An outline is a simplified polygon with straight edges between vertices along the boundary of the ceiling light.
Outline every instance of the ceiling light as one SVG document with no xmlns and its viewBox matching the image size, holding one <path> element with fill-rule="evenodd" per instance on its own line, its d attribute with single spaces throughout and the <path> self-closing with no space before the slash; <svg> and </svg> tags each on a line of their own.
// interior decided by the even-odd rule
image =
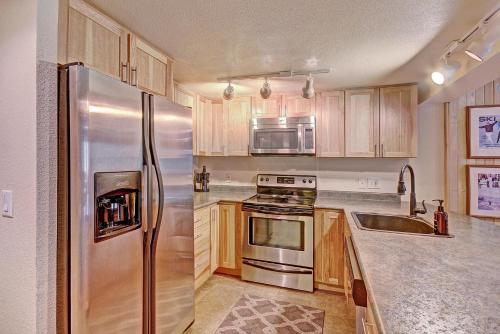
<svg viewBox="0 0 500 334">
<path fill-rule="evenodd" d="M 469 45 L 465 51 L 466 54 L 473 59 L 477 61 L 482 62 L 487 54 L 490 52 L 492 47 L 493 43 L 482 39 L 480 40 L 474 41 Z"/>
<path fill-rule="evenodd" d="M 443 84 L 445 80 L 445 76 L 441 72 L 437 71 L 433 71 L 431 75 L 431 78 L 434 83 L 438 85 L 442 85 Z"/>
<path fill-rule="evenodd" d="M 234 96 L 234 87 L 232 86 L 230 81 L 229 80 L 228 85 L 223 92 L 223 98 L 226 100 L 231 100 Z"/>
<path fill-rule="evenodd" d="M 265 81 L 262 88 L 260 90 L 260 94 L 263 99 L 268 99 L 270 96 L 272 91 L 271 90 L 270 85 L 267 80 L 267 78 L 265 78 Z"/>
<path fill-rule="evenodd" d="M 313 78 L 310 74 L 307 78 L 305 87 L 303 88 L 302 89 L 302 97 L 307 98 L 305 99 L 310 99 L 314 97 L 314 93 L 315 93 L 313 85 Z"/>
</svg>

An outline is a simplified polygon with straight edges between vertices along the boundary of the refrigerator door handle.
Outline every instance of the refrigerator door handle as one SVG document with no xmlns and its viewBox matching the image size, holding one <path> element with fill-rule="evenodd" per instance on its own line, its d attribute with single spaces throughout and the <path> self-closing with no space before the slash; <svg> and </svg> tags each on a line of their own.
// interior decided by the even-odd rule
<svg viewBox="0 0 500 334">
<path fill-rule="evenodd" d="M 149 120 L 150 118 L 149 127 L 149 141 L 150 149 L 151 153 L 152 163 L 156 176 L 158 188 L 158 209 L 156 222 L 153 224 L 154 234 L 153 239 L 156 239 L 159 232 L 160 227 L 163 213 L 164 199 L 164 193 L 162 175 L 159 160 L 157 155 L 155 143 L 154 128 L 154 96 L 149 94 Z M 155 244 L 155 240 L 153 241 Z"/>
</svg>

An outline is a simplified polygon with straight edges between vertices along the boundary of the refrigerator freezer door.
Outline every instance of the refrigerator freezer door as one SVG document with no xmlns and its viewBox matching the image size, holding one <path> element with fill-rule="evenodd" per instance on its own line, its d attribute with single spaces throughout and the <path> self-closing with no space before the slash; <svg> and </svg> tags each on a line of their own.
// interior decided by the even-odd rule
<svg viewBox="0 0 500 334">
<path fill-rule="evenodd" d="M 181 106 L 170 102 L 164 98 L 155 96 L 152 100 L 152 119 L 154 119 L 154 141 L 158 163 L 156 168 L 160 168 L 164 199 L 161 220 L 156 224 L 153 239 L 152 261 L 153 265 L 153 321 L 154 333 L 182 333 L 194 320 L 194 236 L 193 213 L 192 162 L 192 113 L 190 109 Z M 159 193 L 157 189 L 152 193 Z"/>
<path fill-rule="evenodd" d="M 143 167 L 142 152 L 142 108 L 140 91 L 117 80 L 79 66 L 69 66 L 69 149 L 69 188 L 70 206 L 69 210 L 70 296 L 70 327 L 72 333 L 142 333 L 143 324 L 143 230 L 139 228 L 96 242 L 95 237 L 95 223 L 96 203 L 94 182 L 96 172 L 142 172 Z M 129 188 L 125 182 L 118 187 Z"/>
</svg>

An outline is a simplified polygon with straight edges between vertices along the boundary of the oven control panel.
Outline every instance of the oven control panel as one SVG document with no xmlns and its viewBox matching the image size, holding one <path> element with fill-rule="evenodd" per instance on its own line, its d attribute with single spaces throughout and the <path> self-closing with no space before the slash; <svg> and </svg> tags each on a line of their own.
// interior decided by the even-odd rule
<svg viewBox="0 0 500 334">
<path fill-rule="evenodd" d="M 311 189 L 315 189 L 317 181 L 315 176 L 293 175 L 280 175 L 262 174 L 258 174 L 257 177 L 257 186 L 274 187 L 307 188 Z"/>
</svg>

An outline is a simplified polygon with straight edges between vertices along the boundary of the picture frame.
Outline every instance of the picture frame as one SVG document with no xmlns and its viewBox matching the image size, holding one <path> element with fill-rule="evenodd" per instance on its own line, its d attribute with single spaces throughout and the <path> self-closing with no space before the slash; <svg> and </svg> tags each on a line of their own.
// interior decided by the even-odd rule
<svg viewBox="0 0 500 334">
<path fill-rule="evenodd" d="M 467 214 L 475 217 L 490 218 L 500 218 L 500 166 L 484 165 L 466 165 L 467 173 Z"/>
<path fill-rule="evenodd" d="M 493 159 L 500 158 L 500 105 L 467 106 L 466 111 L 467 155 L 468 159 Z"/>
</svg>

